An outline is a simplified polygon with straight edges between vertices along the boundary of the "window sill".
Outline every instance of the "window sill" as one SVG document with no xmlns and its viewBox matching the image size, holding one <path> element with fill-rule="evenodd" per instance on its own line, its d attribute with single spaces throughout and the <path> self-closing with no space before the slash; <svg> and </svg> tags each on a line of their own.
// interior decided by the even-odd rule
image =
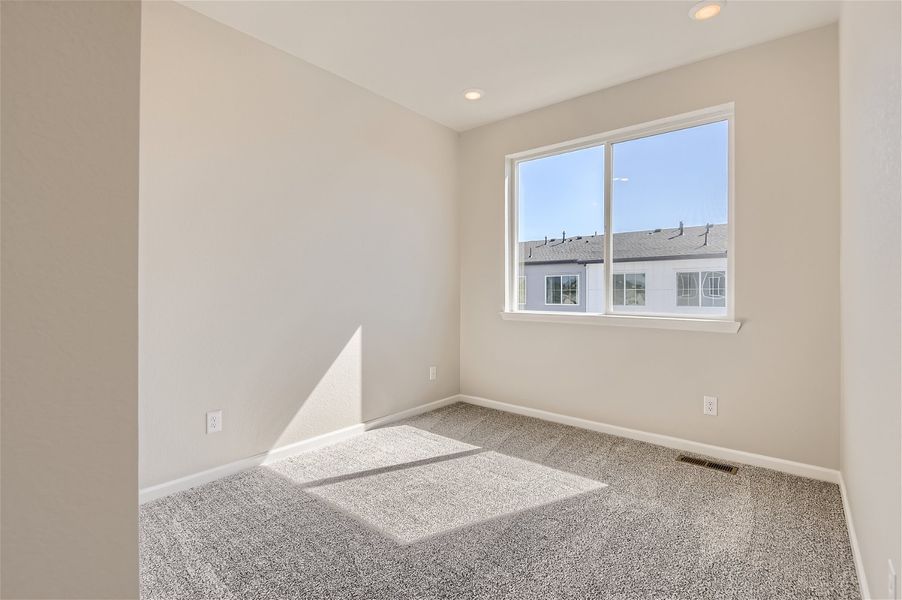
<svg viewBox="0 0 902 600">
<path fill-rule="evenodd" d="M 504 311 L 500 313 L 502 320 L 610 326 L 678 330 L 697 331 L 734 334 L 738 332 L 742 322 L 729 320 L 633 315 L 618 315 L 587 313 L 555 313 L 539 311 Z"/>
</svg>

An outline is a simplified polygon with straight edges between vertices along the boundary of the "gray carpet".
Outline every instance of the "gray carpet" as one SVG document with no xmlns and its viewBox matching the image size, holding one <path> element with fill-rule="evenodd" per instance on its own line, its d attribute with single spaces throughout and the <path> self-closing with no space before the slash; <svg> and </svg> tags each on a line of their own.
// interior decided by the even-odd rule
<svg viewBox="0 0 902 600">
<path fill-rule="evenodd" d="M 736 476 L 675 462 L 675 450 L 463 404 L 455 404 L 268 467 L 261 467 L 144 505 L 141 509 L 141 592 L 144 599 L 315 599 L 494 598 L 551 600 L 557 598 L 663 599 L 746 598 L 857 598 L 857 584 L 838 486 L 743 465 Z"/>
</svg>

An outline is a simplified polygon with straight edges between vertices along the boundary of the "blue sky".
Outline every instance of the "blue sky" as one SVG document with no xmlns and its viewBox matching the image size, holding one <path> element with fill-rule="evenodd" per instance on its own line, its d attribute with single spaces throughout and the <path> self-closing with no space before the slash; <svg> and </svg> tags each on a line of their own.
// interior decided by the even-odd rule
<svg viewBox="0 0 902 600">
<path fill-rule="evenodd" d="M 727 122 L 723 121 L 659 135 L 614 144 L 613 223 L 615 232 L 677 227 L 681 219 L 686 226 L 726 222 L 728 174 L 727 156 L 728 138 Z M 559 236 L 564 229 L 568 235 L 588 235 L 603 231 L 604 147 L 595 147 L 521 163 L 519 168 L 520 240 L 532 240 Z"/>
</svg>

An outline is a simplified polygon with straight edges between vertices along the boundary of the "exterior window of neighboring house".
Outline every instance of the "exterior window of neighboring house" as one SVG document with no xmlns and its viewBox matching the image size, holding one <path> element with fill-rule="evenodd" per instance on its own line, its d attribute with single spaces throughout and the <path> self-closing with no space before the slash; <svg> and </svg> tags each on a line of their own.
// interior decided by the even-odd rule
<svg viewBox="0 0 902 600">
<path fill-rule="evenodd" d="M 526 289 L 538 296 L 544 278 L 544 305 L 534 296 L 528 307 L 549 313 L 580 311 L 603 315 L 631 315 L 638 319 L 582 319 L 586 322 L 696 328 L 723 332 L 731 329 L 733 316 L 732 232 L 732 169 L 733 103 L 729 103 L 507 156 L 507 216 L 506 313 L 527 310 Z M 687 316 L 709 323 L 666 323 L 653 321 L 649 318 Z M 511 320 L 547 319 L 547 315 L 525 315 Z M 573 316 L 557 316 L 551 320 L 574 321 Z"/>
<path fill-rule="evenodd" d="M 700 271 L 698 272 L 677 272 L 677 305 L 683 307 L 724 307 L 726 303 L 726 271 Z"/>
<path fill-rule="evenodd" d="M 677 274 L 677 306 L 699 306 L 698 295 L 698 278 L 699 274 L 696 272 L 682 272 Z"/>
<path fill-rule="evenodd" d="M 545 301 L 546 305 L 579 305 L 579 275 L 555 275 L 545 277 Z"/>
<path fill-rule="evenodd" d="M 724 307 L 726 303 L 726 273 L 723 271 L 701 271 L 702 291 L 702 306 L 707 307 Z"/>
<path fill-rule="evenodd" d="M 613 290 L 614 295 L 612 303 L 616 306 L 645 306 L 645 273 L 619 273 L 614 275 Z"/>
<path fill-rule="evenodd" d="M 524 310 L 526 307 L 526 276 L 519 276 L 518 281 L 518 292 L 517 301 L 519 310 Z"/>
</svg>

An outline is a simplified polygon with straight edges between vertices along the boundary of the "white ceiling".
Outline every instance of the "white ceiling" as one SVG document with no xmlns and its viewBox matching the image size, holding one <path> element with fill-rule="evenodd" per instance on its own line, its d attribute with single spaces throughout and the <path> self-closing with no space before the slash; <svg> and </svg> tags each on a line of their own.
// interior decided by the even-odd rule
<svg viewBox="0 0 902 600">
<path fill-rule="evenodd" d="M 687 16 L 693 1 L 511 2 L 320 2 L 184 0 L 182 4 L 342 77 L 455 130 L 467 129 L 680 65 L 837 21 L 838 2 L 730 0 L 719 17 L 706 22 L 693 22 Z M 473 87 L 485 89 L 485 98 L 475 102 L 463 100 L 462 90 Z"/>
</svg>

